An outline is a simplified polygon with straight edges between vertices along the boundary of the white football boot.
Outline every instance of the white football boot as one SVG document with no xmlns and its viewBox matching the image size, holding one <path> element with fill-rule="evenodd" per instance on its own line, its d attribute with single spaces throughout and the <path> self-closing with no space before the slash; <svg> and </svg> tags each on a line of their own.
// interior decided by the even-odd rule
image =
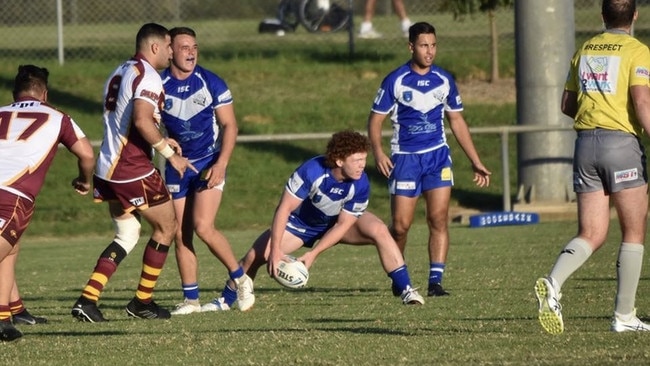
<svg viewBox="0 0 650 366">
<path fill-rule="evenodd" d="M 243 276 L 234 280 L 237 288 L 237 305 L 241 311 L 245 311 L 250 310 L 253 306 L 255 302 L 254 288 L 254 284 L 252 280 L 248 275 L 244 274 Z"/>
<path fill-rule="evenodd" d="M 546 278 L 540 278 L 537 280 L 534 288 L 538 302 L 538 319 L 544 330 L 551 334 L 556 335 L 562 333 L 564 329 L 563 320 L 561 312 L 561 305 L 559 301 L 562 295 L 556 291 L 553 280 L 550 276 Z"/>
<path fill-rule="evenodd" d="M 185 315 L 193 313 L 201 312 L 201 306 L 197 299 L 194 301 L 186 299 L 181 303 L 177 304 L 175 310 L 171 311 L 171 315 Z"/>
</svg>

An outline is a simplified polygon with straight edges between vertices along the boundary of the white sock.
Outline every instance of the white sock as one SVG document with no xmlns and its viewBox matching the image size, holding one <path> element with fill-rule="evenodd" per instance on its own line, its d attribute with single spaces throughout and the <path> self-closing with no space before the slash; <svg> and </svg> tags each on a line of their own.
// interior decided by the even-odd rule
<svg viewBox="0 0 650 366">
<path fill-rule="evenodd" d="M 570 275 L 583 265 L 586 260 L 590 257 L 593 252 L 588 242 L 583 239 L 575 237 L 571 240 L 563 249 L 557 259 L 549 275 L 554 278 L 557 288 L 555 289 L 559 292 L 564 283 Z"/>
<path fill-rule="evenodd" d="M 620 247 L 617 263 L 617 276 L 618 282 L 615 306 L 615 311 L 623 316 L 634 312 L 636 294 L 641 272 L 643 259 L 644 247 L 642 244 L 627 243 L 623 242 Z"/>
</svg>

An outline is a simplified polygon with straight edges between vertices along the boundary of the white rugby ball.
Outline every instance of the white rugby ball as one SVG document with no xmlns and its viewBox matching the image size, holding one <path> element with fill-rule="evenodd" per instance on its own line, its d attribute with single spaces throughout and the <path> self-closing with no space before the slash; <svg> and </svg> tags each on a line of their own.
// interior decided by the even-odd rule
<svg viewBox="0 0 650 366">
<path fill-rule="evenodd" d="M 278 266 L 277 273 L 275 277 L 276 281 L 285 287 L 294 289 L 306 286 L 309 276 L 308 270 L 303 262 L 299 261 L 293 256 L 286 255 L 284 260 L 280 261 Z"/>
</svg>

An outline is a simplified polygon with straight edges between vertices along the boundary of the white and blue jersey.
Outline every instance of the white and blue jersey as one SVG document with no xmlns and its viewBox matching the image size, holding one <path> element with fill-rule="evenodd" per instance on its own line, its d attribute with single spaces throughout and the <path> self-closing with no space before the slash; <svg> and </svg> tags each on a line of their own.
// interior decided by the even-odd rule
<svg viewBox="0 0 650 366">
<path fill-rule="evenodd" d="M 197 65 L 191 75 L 183 80 L 178 80 L 172 76 L 169 68 L 165 69 L 161 75 L 165 92 L 165 101 L 162 113 L 162 120 L 169 136 L 175 140 L 181 145 L 183 156 L 190 160 L 199 159 L 220 152 L 219 125 L 215 115 L 215 109 L 233 102 L 232 94 L 224 80 L 215 74 Z"/>
<path fill-rule="evenodd" d="M 301 205 L 291 213 L 286 230 L 299 237 L 303 240 L 305 246 L 311 247 L 314 242 L 322 237 L 326 231 L 335 224 L 341 212 L 346 212 L 357 217 L 361 216 L 368 206 L 370 187 L 367 175 L 364 173 L 359 180 L 346 180 L 339 182 L 332 176 L 331 169 L 325 166 L 325 156 L 318 156 L 307 161 L 297 168 L 288 181 L 285 187 L 286 191 L 302 201 Z"/>
<path fill-rule="evenodd" d="M 445 70 L 435 65 L 431 66 L 430 71 L 424 75 L 420 75 L 412 70 L 409 61 L 386 76 L 378 91 L 372 107 L 372 111 L 379 114 L 391 114 L 393 133 L 391 141 L 391 152 L 395 154 L 426 153 L 447 145 L 446 137 L 444 129 L 444 112 L 449 111 L 463 111 L 463 105 L 456 85 L 451 75 Z"/>
<path fill-rule="evenodd" d="M 232 103 L 233 99 L 230 91 L 224 80 L 215 74 L 197 65 L 191 76 L 181 81 L 172 76 L 169 67 L 161 73 L 165 94 L 164 108 L 162 112 L 162 122 L 167 131 L 167 135 L 175 140 L 180 144 L 183 156 L 189 159 L 200 172 L 196 173 L 190 170 L 186 171 L 183 177 L 166 161 L 165 180 L 168 189 L 174 199 L 185 197 L 191 192 L 203 189 L 207 186 L 207 180 L 201 178 L 205 170 L 210 168 L 217 160 L 221 149 L 220 130 L 215 114 L 215 109 Z"/>
</svg>

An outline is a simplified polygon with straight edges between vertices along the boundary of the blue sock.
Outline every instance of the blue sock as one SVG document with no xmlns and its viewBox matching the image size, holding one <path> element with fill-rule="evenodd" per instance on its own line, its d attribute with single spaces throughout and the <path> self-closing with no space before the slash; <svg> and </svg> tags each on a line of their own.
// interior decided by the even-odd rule
<svg viewBox="0 0 650 366">
<path fill-rule="evenodd" d="M 400 293 L 404 291 L 407 287 L 411 285 L 409 274 L 407 270 L 407 266 L 404 265 L 387 274 L 391 279 L 395 288 L 399 289 Z"/>
<path fill-rule="evenodd" d="M 444 263 L 432 262 L 434 263 L 430 263 L 429 282 L 429 284 L 441 284 L 443 279 L 443 275 L 445 267 L 445 263 Z"/>
<path fill-rule="evenodd" d="M 231 289 L 228 285 L 226 285 L 223 290 L 221 295 L 224 299 L 225 303 L 230 306 L 232 306 L 237 299 L 237 294 L 236 290 Z"/>
<path fill-rule="evenodd" d="M 182 284 L 182 288 L 184 297 L 189 300 L 198 300 L 199 298 L 199 288 L 198 283 L 193 283 L 191 284 Z"/>
<path fill-rule="evenodd" d="M 236 270 L 234 271 L 229 273 L 229 275 L 230 279 L 234 280 L 243 276 L 244 275 L 244 271 L 242 267 L 241 266 Z"/>
</svg>

